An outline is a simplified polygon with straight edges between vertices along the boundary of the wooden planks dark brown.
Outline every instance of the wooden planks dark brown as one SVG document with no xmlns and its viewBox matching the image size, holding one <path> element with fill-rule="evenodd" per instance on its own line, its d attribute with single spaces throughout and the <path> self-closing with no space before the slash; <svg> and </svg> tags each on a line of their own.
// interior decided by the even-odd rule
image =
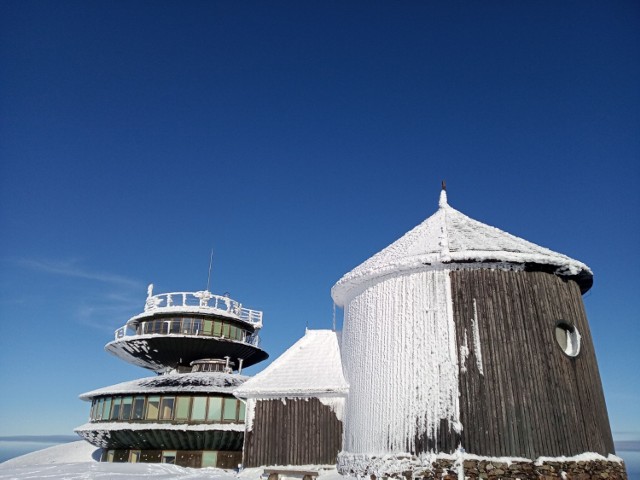
<svg viewBox="0 0 640 480">
<path fill-rule="evenodd" d="M 342 445 L 342 424 L 331 409 L 316 398 L 302 399 L 288 399 L 284 401 L 278 399 L 257 401 L 253 421 L 252 430 L 246 433 L 244 448 L 244 467 L 283 465 L 334 464 Z"/>
<path fill-rule="evenodd" d="M 481 455 L 527 457 L 573 455 L 589 451 L 605 455 L 614 451 L 606 407 L 591 335 L 578 285 L 572 280 L 564 280 L 552 274 L 538 271 L 511 271 L 480 269 L 451 271 L 454 318 L 458 345 L 462 345 L 466 334 L 470 354 L 460 372 L 460 404 L 462 425 L 462 445 L 468 452 Z M 561 320 L 576 326 L 581 336 L 580 353 L 575 357 L 567 356 L 555 341 L 555 325 Z M 479 335 L 481 344 L 483 376 L 477 367 L 477 356 L 473 343 L 473 299 L 477 304 Z"/>
</svg>

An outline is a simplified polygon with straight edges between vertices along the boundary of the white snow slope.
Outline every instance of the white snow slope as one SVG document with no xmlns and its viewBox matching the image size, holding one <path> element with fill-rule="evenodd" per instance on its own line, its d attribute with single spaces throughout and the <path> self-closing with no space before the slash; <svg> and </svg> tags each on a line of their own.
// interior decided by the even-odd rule
<svg viewBox="0 0 640 480">
<path fill-rule="evenodd" d="M 110 480 L 116 478 L 126 479 L 187 480 L 259 480 L 263 472 L 261 468 L 244 470 L 239 473 L 213 468 L 194 469 L 165 464 L 99 463 L 94 458 L 96 448 L 84 441 L 79 441 L 55 446 L 12 459 L 0 464 L 0 480 L 39 480 L 45 478 L 49 480 Z M 337 474 L 335 469 L 320 471 L 320 480 L 345 480 L 346 478 Z"/>
</svg>

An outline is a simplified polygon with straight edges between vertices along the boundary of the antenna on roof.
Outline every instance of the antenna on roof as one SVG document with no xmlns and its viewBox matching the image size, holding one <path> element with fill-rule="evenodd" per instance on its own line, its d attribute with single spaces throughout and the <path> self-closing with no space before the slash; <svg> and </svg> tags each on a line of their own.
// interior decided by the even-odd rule
<svg viewBox="0 0 640 480">
<path fill-rule="evenodd" d="M 443 191 L 446 191 L 446 181 L 444 180 L 442 180 L 441 185 Z"/>
<path fill-rule="evenodd" d="M 210 255 L 210 259 L 208 273 L 208 277 L 207 282 L 206 291 L 209 291 L 210 281 L 211 271 L 212 267 L 213 249 L 212 247 Z"/>
</svg>

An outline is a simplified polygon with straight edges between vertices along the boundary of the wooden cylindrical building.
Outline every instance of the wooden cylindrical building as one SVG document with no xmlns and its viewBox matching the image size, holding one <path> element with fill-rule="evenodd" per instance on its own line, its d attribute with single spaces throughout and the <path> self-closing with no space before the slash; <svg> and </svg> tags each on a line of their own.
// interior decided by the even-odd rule
<svg viewBox="0 0 640 480">
<path fill-rule="evenodd" d="M 449 206 L 443 189 L 437 212 L 404 236 L 344 276 L 331 290 L 335 303 L 344 308 L 342 347 L 343 370 L 350 387 L 345 409 L 344 446 L 337 462 L 342 473 L 383 476 L 418 468 L 429 454 L 464 452 L 484 457 L 568 457 L 592 451 L 604 456 L 615 453 L 591 335 L 581 296 L 592 286 L 592 271 L 580 262 L 474 220 Z"/>
</svg>

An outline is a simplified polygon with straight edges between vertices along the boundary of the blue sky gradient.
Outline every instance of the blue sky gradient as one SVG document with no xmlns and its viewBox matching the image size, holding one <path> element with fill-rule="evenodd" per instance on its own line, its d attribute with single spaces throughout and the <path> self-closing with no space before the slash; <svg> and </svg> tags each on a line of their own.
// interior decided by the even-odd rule
<svg viewBox="0 0 640 480">
<path fill-rule="evenodd" d="M 312 2 L 2 1 L 0 12 L 0 378 L 0 435 L 68 434 L 87 419 L 88 405 L 76 397 L 83 392 L 148 374 L 102 351 L 115 330 L 143 308 L 148 282 L 159 292 L 199 290 L 206 286 L 210 248 L 215 249 L 211 289 L 265 312 L 263 344 L 273 360 L 304 333 L 305 327 L 330 329 L 332 320 L 331 286 L 347 272 L 436 211 L 441 179 L 447 179 L 450 204 L 469 216 L 587 263 L 595 273 L 594 287 L 585 297 L 613 429 L 619 439 L 640 440 L 640 398 L 638 306 L 640 259 L 640 8 L 637 2 Z"/>
</svg>

